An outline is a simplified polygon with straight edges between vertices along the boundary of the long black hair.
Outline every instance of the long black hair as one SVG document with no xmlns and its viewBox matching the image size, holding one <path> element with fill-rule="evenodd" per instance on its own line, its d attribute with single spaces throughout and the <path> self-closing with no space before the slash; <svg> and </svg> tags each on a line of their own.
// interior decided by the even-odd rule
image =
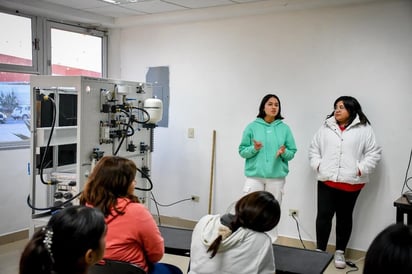
<svg viewBox="0 0 412 274">
<path fill-rule="evenodd" d="M 100 241 L 105 232 L 106 228 L 104 217 L 100 210 L 84 206 L 71 206 L 58 212 L 53 215 L 46 226 L 36 232 L 26 246 L 20 258 L 20 274 L 59 274 L 82 273 L 87 266 L 83 259 L 86 253 L 89 249 L 96 250 L 100 247 Z"/>
<path fill-rule="evenodd" d="M 401 223 L 400 223 L 390 225 L 380 232 L 372 242 L 367 251 L 365 258 L 363 274 L 367 274 L 393 273 L 400 274 L 408 274 L 412 273 L 412 227 Z"/>
<path fill-rule="evenodd" d="M 342 101 L 346 109 L 349 113 L 350 117 L 349 118 L 348 125 L 350 125 L 356 117 L 358 114 L 360 121 L 360 123 L 364 125 L 366 124 L 370 124 L 370 122 L 364 113 L 363 114 L 362 108 L 359 102 L 354 97 L 348 96 L 341 96 L 335 100 L 334 105 L 333 103 L 334 109 L 335 109 L 336 109 L 337 103 L 341 101 Z M 334 114 L 335 110 L 326 117 L 328 118 L 334 116 Z"/>
<path fill-rule="evenodd" d="M 279 109 L 278 113 L 275 118 L 275 120 L 281 120 L 285 118 L 281 115 L 281 104 L 280 100 L 278 96 L 273 94 L 266 94 L 262 99 L 259 107 L 259 111 L 257 117 L 258 118 L 260 118 L 264 119 L 266 115 L 265 110 L 264 112 L 265 105 L 270 98 L 276 98 L 279 104 Z"/>
</svg>

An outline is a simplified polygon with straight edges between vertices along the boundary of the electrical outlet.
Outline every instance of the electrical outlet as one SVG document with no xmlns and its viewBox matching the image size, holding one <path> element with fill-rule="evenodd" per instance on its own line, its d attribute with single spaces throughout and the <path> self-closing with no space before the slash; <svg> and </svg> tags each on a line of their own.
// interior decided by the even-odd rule
<svg viewBox="0 0 412 274">
<path fill-rule="evenodd" d="M 200 197 L 195 195 L 191 195 L 191 200 L 194 202 L 199 202 Z"/>
<path fill-rule="evenodd" d="M 298 217 L 299 213 L 300 212 L 296 209 L 289 209 L 289 216 L 293 216 Z"/>
</svg>

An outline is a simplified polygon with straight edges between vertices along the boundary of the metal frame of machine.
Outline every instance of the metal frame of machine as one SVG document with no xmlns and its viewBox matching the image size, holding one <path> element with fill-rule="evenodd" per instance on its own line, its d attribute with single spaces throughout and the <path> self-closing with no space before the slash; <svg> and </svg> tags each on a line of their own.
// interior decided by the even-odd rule
<svg viewBox="0 0 412 274">
<path fill-rule="evenodd" d="M 138 181 L 138 189 L 136 193 L 140 200 L 148 206 L 150 199 L 148 192 L 152 186 L 150 179 L 151 159 L 150 155 L 153 150 L 153 132 L 156 122 L 161 119 L 162 104 L 160 100 L 154 102 L 152 86 L 147 83 L 78 76 L 31 76 L 31 137 L 30 178 L 31 191 L 28 202 L 32 210 L 32 220 L 40 219 L 48 215 L 54 210 L 76 203 L 78 195 L 83 188 L 85 182 L 90 172 L 98 160 L 105 155 L 116 155 L 132 159 L 136 164 L 138 168 L 137 176 L 141 175 Z"/>
</svg>

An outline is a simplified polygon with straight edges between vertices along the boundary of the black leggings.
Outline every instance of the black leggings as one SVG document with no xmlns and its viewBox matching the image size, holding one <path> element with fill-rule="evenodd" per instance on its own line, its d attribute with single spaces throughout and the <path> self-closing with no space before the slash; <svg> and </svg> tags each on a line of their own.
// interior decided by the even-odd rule
<svg viewBox="0 0 412 274">
<path fill-rule="evenodd" d="M 352 216 L 355 204 L 360 191 L 350 192 L 344 191 L 329 187 L 322 182 L 318 180 L 318 209 L 316 221 L 316 226 L 317 248 L 322 250 L 326 250 L 327 245 L 331 230 L 333 216 L 336 212 L 336 250 L 340 250 L 345 251 L 347 245 L 349 241 L 352 230 Z"/>
</svg>

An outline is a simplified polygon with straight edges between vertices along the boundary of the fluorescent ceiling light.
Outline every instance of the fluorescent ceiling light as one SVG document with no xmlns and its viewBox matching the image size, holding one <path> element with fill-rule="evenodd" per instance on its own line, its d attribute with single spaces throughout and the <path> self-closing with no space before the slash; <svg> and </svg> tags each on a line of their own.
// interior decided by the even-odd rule
<svg viewBox="0 0 412 274">
<path fill-rule="evenodd" d="M 105 2 L 112 4 L 122 4 L 122 2 L 125 3 L 135 3 L 140 2 L 153 1 L 151 0 L 99 0 Z"/>
<path fill-rule="evenodd" d="M 100 0 L 100 1 L 108 3 L 117 5 L 120 4 L 135 3 L 142 2 L 153 1 L 151 0 Z"/>
<path fill-rule="evenodd" d="M 112 0 L 102 0 L 100 1 L 106 2 L 112 4 L 120 4 L 121 2 L 120 1 Z"/>
</svg>

